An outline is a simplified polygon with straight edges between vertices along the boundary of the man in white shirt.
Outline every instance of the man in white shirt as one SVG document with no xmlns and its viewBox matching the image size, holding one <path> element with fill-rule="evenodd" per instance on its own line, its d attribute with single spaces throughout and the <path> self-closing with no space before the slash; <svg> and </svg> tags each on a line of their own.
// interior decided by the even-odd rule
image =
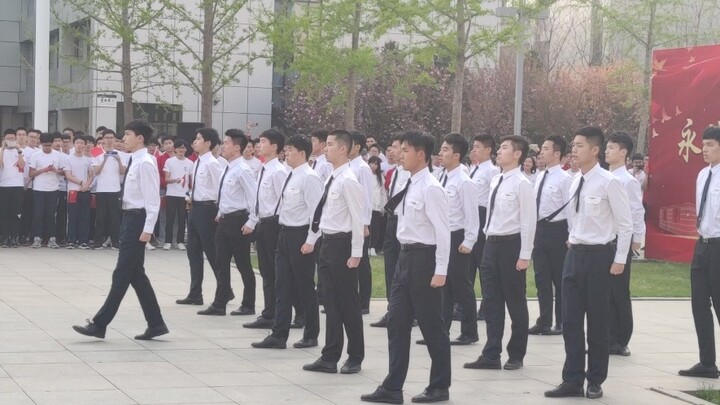
<svg viewBox="0 0 720 405">
<path fill-rule="evenodd" d="M 592 400 L 603 396 L 601 385 L 607 377 L 609 356 L 609 303 L 611 278 L 622 275 L 632 239 L 632 222 L 627 192 L 619 179 L 600 166 L 599 159 L 604 143 L 603 131 L 596 127 L 584 127 L 577 131 L 573 143 L 572 153 L 580 166 L 581 174 L 574 179 L 570 189 L 572 195 L 569 240 L 570 247 L 564 264 L 562 285 L 563 311 L 563 334 L 566 356 L 562 374 L 563 382 L 555 389 L 545 392 L 547 397 L 586 397 Z M 586 361 L 585 322 L 587 315 L 587 372 L 585 368 Z M 583 394 L 583 385 L 586 378 L 588 382 L 587 390 Z"/>
<path fill-rule="evenodd" d="M 428 387 L 420 394 L 412 398 L 412 402 L 429 403 L 449 400 L 449 387 L 451 383 L 451 360 L 449 338 L 443 323 L 443 287 L 446 283 L 450 250 L 450 232 L 447 197 L 438 181 L 429 172 L 430 155 L 435 147 L 432 135 L 417 131 L 407 131 L 402 136 L 402 164 L 412 175 L 401 192 L 392 197 L 386 206 L 387 212 L 398 212 L 397 238 L 402 246 L 391 291 L 388 324 L 389 373 L 375 392 L 361 396 L 361 400 L 369 402 L 403 403 L 403 386 L 407 375 L 410 356 L 410 343 L 413 319 L 416 317 L 432 361 Z"/>
<path fill-rule="evenodd" d="M 186 219 L 187 216 L 186 201 L 193 169 L 193 162 L 186 157 L 187 143 L 182 139 L 177 138 L 173 142 L 173 148 L 174 156 L 167 159 L 163 164 L 163 168 L 166 187 L 165 200 L 165 205 L 166 219 L 164 237 L 165 243 L 163 249 L 168 250 L 172 247 L 174 230 L 177 228 L 175 242 L 178 250 L 185 251 L 185 241 Z"/>
<path fill-rule="evenodd" d="M 318 175 L 323 183 L 325 183 L 333 170 L 333 165 L 326 159 L 325 151 L 328 131 L 323 129 L 318 129 L 311 132 L 310 136 L 312 143 L 312 153 L 308 163 Z M 317 284 L 316 289 L 320 306 L 324 304 L 322 283 L 324 278 L 320 271 L 320 255 L 316 254 Z M 319 238 L 316 244 L 316 251 L 321 252 L 322 238 Z"/>
<path fill-rule="evenodd" d="M 546 165 L 546 170 L 536 178 L 534 192 L 537 209 L 537 228 L 533 253 L 535 280 L 540 313 L 534 326 L 529 329 L 529 335 L 562 335 L 562 272 L 567 249 L 568 231 L 568 202 L 571 198 L 569 191 L 573 176 L 563 170 L 560 162 L 567 148 L 567 142 L 560 136 L 548 136 L 542 145 L 539 154 Z M 554 302 L 555 326 L 553 329 L 553 296 Z"/>
<path fill-rule="evenodd" d="M 245 159 L 245 163 L 252 169 L 256 176 L 256 178 L 259 177 L 262 166 L 262 161 L 255 156 L 255 145 L 257 142 L 257 140 L 248 139 L 248 143 L 243 152 L 243 158 Z"/>
<path fill-rule="evenodd" d="M 690 271 L 692 312 L 698 342 L 700 362 L 691 368 L 678 371 L 681 376 L 712 378 L 718 378 L 718 369 L 716 365 L 716 354 L 712 305 L 717 316 L 720 302 L 717 298 L 720 290 L 720 278 L 718 278 L 718 263 L 720 263 L 720 128 L 712 126 L 704 130 L 702 138 L 704 162 L 708 165 L 699 172 L 696 182 L 696 224 L 699 235 L 696 245 Z"/>
<path fill-rule="evenodd" d="M 276 129 L 269 129 L 260 134 L 258 143 L 260 156 L 264 157 L 264 164 L 257 184 L 255 205 L 251 207 L 250 218 L 243 227 L 243 233 L 248 236 L 255 230 L 257 256 L 259 270 L 263 280 L 264 308 L 261 315 L 254 322 L 246 323 L 242 327 L 251 328 L 271 329 L 274 323 L 276 298 L 275 293 L 275 255 L 280 228 L 275 210 L 281 194 L 283 185 L 288 174 L 285 168 L 278 158 L 278 153 L 284 148 L 285 136 Z"/>
<path fill-rule="evenodd" d="M 363 314 L 369 314 L 369 306 L 372 289 L 372 274 L 369 257 L 370 239 L 370 232 L 369 230 L 372 219 L 372 193 L 374 181 L 372 171 L 361 155 L 362 148 L 366 143 L 365 135 L 358 131 L 350 131 L 353 142 L 353 146 L 349 154 L 350 161 L 349 165 L 363 189 L 363 216 L 365 240 L 363 250 L 363 255 L 358 272 L 361 309 Z"/>
<path fill-rule="evenodd" d="M 319 202 L 323 192 L 323 183 L 307 162 L 313 146 L 309 137 L 302 135 L 291 136 L 286 145 L 286 160 L 292 168 L 283 186 L 281 198 L 276 208 L 279 217 L 280 233 L 278 240 L 276 267 L 276 308 L 275 321 L 272 334 L 262 341 L 251 344 L 256 348 L 285 348 L 291 325 L 293 300 L 297 300 L 305 316 L 305 325 L 303 338 L 294 344 L 294 348 L 306 348 L 318 346 L 319 324 L 319 309 L 314 280 L 315 268 L 315 243 L 320 235 L 310 229 L 315 209 Z"/>
<path fill-rule="evenodd" d="M 40 248 L 43 235 L 48 236 L 48 247 L 55 249 L 60 248 L 55 239 L 56 231 L 56 222 L 55 217 L 57 206 L 57 193 L 59 185 L 58 174 L 63 168 L 63 155 L 53 149 L 53 134 L 43 133 L 40 137 L 42 148 L 41 152 L 35 153 L 30 160 L 30 175 L 33 179 L 33 204 L 34 208 L 33 221 L 33 230 L 32 234 L 34 238 L 32 248 Z"/>
<path fill-rule="evenodd" d="M 73 154 L 67 157 L 67 164 L 64 169 L 68 185 L 68 242 L 67 249 L 73 249 L 76 247 L 83 249 L 89 249 L 90 215 L 91 195 L 90 190 L 90 186 L 94 177 L 91 172 L 92 168 L 92 163 L 91 159 L 85 156 L 85 150 L 87 146 L 87 140 L 81 136 L 75 139 L 74 144 L 74 150 Z"/>
<path fill-rule="evenodd" d="M 609 354 L 614 355 L 629 356 L 631 353 L 628 346 L 633 330 L 633 318 L 630 288 L 631 266 L 633 251 L 638 250 L 645 235 L 645 210 L 642 203 L 642 195 L 641 184 L 627 169 L 624 163 L 627 156 L 631 154 L 634 146 L 633 142 L 629 135 L 622 132 L 611 134 L 608 140 L 605 155 L 605 159 L 609 166 L 609 171 L 621 180 L 627 192 L 629 201 L 633 224 L 633 235 L 632 242 L 625 265 L 623 273 L 611 279 L 610 290 L 610 343 Z"/>
<path fill-rule="evenodd" d="M 347 351 L 348 357 L 341 370 L 341 374 L 353 374 L 361 371 L 361 364 L 364 359 L 364 342 L 363 327 L 358 290 L 358 277 L 357 270 L 362 256 L 364 235 L 363 230 L 362 204 L 363 190 L 349 166 L 349 153 L 353 146 L 351 134 L 343 130 L 334 130 L 327 136 L 326 151 L 328 160 L 333 165 L 334 169 L 327 181 L 321 198 L 314 212 L 311 227 L 312 232 L 322 231 L 323 241 L 320 253 L 322 270 L 318 272 L 324 275 L 324 292 L 326 316 L 326 326 L 325 345 L 322 350 L 322 356 L 313 363 L 304 365 L 303 370 L 316 372 L 337 373 L 337 364 L 341 357 L 344 344 L 344 331 L 347 335 Z"/>
<path fill-rule="evenodd" d="M 16 139 L 16 130 L 12 129 L 8 129 L 4 131 L 1 147 L 0 145 L 0 238 L 4 247 L 19 247 L 18 238 L 20 223 L 19 217 L 22 211 L 23 201 L 24 170 L 26 163 L 23 156 L 23 152 Z"/>
<path fill-rule="evenodd" d="M 632 155 L 632 168 L 629 172 L 637 179 L 641 186 L 641 190 L 644 192 L 647 188 L 647 184 L 648 180 L 645 165 L 645 159 L 642 154 L 638 153 Z"/>
<path fill-rule="evenodd" d="M 125 146 L 131 155 L 128 160 L 127 170 L 124 176 L 123 188 L 119 195 L 122 208 L 121 244 L 116 267 L 113 273 L 113 282 L 104 304 L 90 322 L 85 326 L 73 326 L 74 330 L 82 335 L 100 338 L 104 338 L 108 326 L 116 314 L 129 286 L 132 286 L 136 293 L 148 326 L 144 333 L 134 337 L 138 340 L 148 340 L 169 333 L 168 329 L 163 320 L 155 293 L 145 271 L 145 244 L 150 241 L 158 216 L 160 206 L 159 175 L 155 160 L 147 153 L 147 146 L 153 131 L 148 122 L 143 120 L 134 120 L 126 125 L 124 133 Z"/>
<path fill-rule="evenodd" d="M 187 255 L 190 267 L 191 281 L 189 292 L 186 298 L 176 300 L 176 304 L 183 305 L 203 305 L 202 284 L 204 276 L 204 255 L 206 256 L 216 278 L 218 274 L 216 256 L 215 236 L 217 228 L 216 216 L 218 210 L 216 200 L 223 169 L 211 152 L 220 141 L 218 132 L 212 128 L 201 128 L 196 131 L 196 137 L 192 146 L 198 157 L 195 162 L 191 179 L 192 187 L 190 194 L 190 211 L 188 217 L 188 236 Z"/>
<path fill-rule="evenodd" d="M 124 176 L 129 155 L 114 149 L 119 139 L 113 130 L 105 129 L 102 136 L 102 143 L 104 152 L 93 159 L 93 169 L 97 185 L 95 194 L 96 204 L 94 244 L 93 249 L 102 249 L 106 237 L 110 236 L 113 249 L 117 250 L 119 241 L 119 229 L 121 213 L 121 209 L 118 197 L 121 189 L 121 180 Z"/>
</svg>

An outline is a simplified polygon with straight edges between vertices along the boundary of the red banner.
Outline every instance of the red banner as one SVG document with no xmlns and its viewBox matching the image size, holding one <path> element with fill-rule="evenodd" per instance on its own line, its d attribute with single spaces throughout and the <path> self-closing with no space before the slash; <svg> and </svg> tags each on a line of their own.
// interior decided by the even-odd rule
<svg viewBox="0 0 720 405">
<path fill-rule="evenodd" d="M 701 47 L 660 50 L 653 52 L 653 67 L 651 109 L 651 134 L 649 146 L 649 182 L 645 197 L 647 208 L 647 232 L 645 257 L 652 259 L 686 262 L 691 262 L 696 237 L 695 185 L 698 172 L 705 166 L 702 156 L 702 132 L 706 127 L 720 124 L 720 105 L 716 96 L 720 93 L 720 46 L 705 46 Z"/>
</svg>

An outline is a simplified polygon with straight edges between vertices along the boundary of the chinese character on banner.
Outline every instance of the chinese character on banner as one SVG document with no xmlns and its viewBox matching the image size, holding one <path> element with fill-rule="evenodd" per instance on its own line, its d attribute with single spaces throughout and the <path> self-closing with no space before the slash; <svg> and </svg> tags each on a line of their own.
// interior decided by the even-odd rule
<svg viewBox="0 0 720 405">
<path fill-rule="evenodd" d="M 687 119 L 687 124 L 683 129 L 681 134 L 683 139 L 679 144 L 678 142 L 679 151 L 678 155 L 683 157 L 684 160 L 687 164 L 689 161 L 689 154 L 691 150 L 695 154 L 700 154 L 702 150 L 693 143 L 697 135 L 691 128 L 693 124 L 693 119 Z"/>
</svg>

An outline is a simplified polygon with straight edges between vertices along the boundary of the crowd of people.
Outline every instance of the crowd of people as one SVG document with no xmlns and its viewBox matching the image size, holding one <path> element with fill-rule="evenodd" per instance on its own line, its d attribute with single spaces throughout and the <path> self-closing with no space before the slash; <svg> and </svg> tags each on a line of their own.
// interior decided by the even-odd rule
<svg viewBox="0 0 720 405">
<path fill-rule="evenodd" d="M 150 339 L 168 333 L 144 267 L 144 255 L 154 238 L 166 249 L 186 250 L 191 278 L 187 296 L 175 302 L 179 305 L 205 305 L 202 286 L 206 258 L 215 276 L 216 290 L 211 303 L 197 315 L 224 316 L 235 294 L 231 286 L 231 263 L 233 259 L 244 283 L 241 304 L 231 315 L 256 316 L 255 279 L 251 263 L 251 245 L 255 244 L 264 300 L 260 314 L 242 327 L 272 330 L 266 338 L 251 345 L 259 349 L 286 349 L 290 328 L 303 328 L 303 335 L 294 348 L 318 347 L 320 304 L 326 316 L 325 339 L 321 357 L 302 368 L 307 371 L 337 373 L 344 346 L 348 357 L 340 369 L 342 375 L 361 372 L 365 349 L 362 315 L 369 313 L 372 279 L 369 256 L 383 254 L 388 311 L 370 326 L 388 328 L 389 375 L 363 402 L 402 403 L 413 326 L 418 325 L 432 361 L 429 384 L 412 402 L 437 402 L 449 399 L 451 346 L 479 342 L 478 320 L 485 320 L 486 342 L 478 359 L 463 366 L 470 369 L 521 370 L 530 335 L 564 335 L 566 356 L 560 385 L 545 396 L 601 398 L 610 355 L 630 356 L 629 343 L 633 330 L 630 279 L 632 257 L 640 248 L 645 234 L 643 191 L 647 185 L 647 160 L 635 153 L 632 138 L 622 131 L 607 136 L 596 126 L 576 130 L 570 146 L 562 136 L 548 136 L 541 145 L 530 145 L 524 137 L 479 135 L 469 141 L 462 134 L 448 134 L 438 146 L 433 136 L 416 130 L 396 134 L 383 149 L 374 137 L 355 131 L 335 130 L 288 137 L 273 128 L 253 139 L 235 128 L 221 135 L 212 128 L 199 129 L 192 144 L 166 134 L 154 141 L 149 123 L 136 120 L 126 125 L 122 139 L 111 130 L 99 127 L 95 137 L 73 132 L 49 134 L 33 130 L 5 130 L 0 157 L 0 222 L 5 246 L 102 248 L 104 243 L 120 250 L 110 293 L 103 307 L 87 325 L 73 327 L 81 334 L 102 338 L 129 285 L 136 290 L 149 328 L 137 339 Z M 692 271 L 692 295 L 701 362 L 680 375 L 717 378 L 710 302 L 720 281 L 710 269 L 718 260 L 720 205 L 716 199 L 720 175 L 711 176 L 720 161 L 720 128 L 710 127 L 703 134 L 703 155 L 708 166 L 698 177 L 697 208 L 699 239 Z M 540 314 L 531 327 L 526 296 L 526 272 L 532 260 Z M 505 364 L 501 360 L 506 308 L 512 323 Z M 450 339 L 452 319 L 460 320 L 460 336 Z M 478 309 L 474 286 L 478 274 L 483 297 Z"/>
</svg>

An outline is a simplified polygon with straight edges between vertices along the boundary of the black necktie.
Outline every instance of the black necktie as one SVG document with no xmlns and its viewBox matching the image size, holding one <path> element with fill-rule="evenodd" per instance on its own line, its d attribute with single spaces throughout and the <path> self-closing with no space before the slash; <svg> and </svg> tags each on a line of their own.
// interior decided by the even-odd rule
<svg viewBox="0 0 720 405">
<path fill-rule="evenodd" d="M 446 175 L 443 180 L 442 187 L 445 188 L 447 183 L 448 177 L 447 175 Z"/>
<path fill-rule="evenodd" d="M 541 198 L 544 185 L 549 173 L 548 173 L 547 169 L 544 173 L 538 189 L 538 193 L 536 197 L 536 204 L 537 216 L 539 219 L 539 213 L 541 201 Z"/>
<path fill-rule="evenodd" d="M 312 169 L 316 169 L 315 168 L 317 162 L 317 160 L 313 160 L 312 167 Z"/>
<path fill-rule="evenodd" d="M 700 206 L 699 211 L 697 218 L 697 227 L 699 230 L 702 220 L 703 216 L 710 184 L 712 176 L 712 172 L 711 169 L 708 173 L 708 176 L 703 189 Z"/>
<path fill-rule="evenodd" d="M 121 188 L 120 197 L 120 202 L 122 205 L 122 201 L 124 196 L 126 182 L 128 175 L 132 162 L 132 156 L 131 156 L 128 162 L 125 173 L 123 179 L 123 183 Z M 707 185 L 706 188 L 707 190 Z"/>
<path fill-rule="evenodd" d="M 277 215 L 280 204 L 283 199 L 283 195 L 286 188 L 290 180 L 292 175 L 292 171 L 291 171 L 286 179 L 282 188 L 281 194 L 278 200 L 278 202 L 275 208 L 274 214 L 275 216 Z"/>
<path fill-rule="evenodd" d="M 574 196 L 576 199 L 576 212 L 579 212 L 580 199 L 580 195 L 584 182 L 585 181 L 584 176 L 581 176 L 581 180 L 580 180 L 578 188 Z"/>
<path fill-rule="evenodd" d="M 217 203 L 218 207 L 220 204 L 222 191 L 223 185 L 224 180 L 226 175 L 229 170 L 229 164 L 225 169 L 221 178 L 220 181 L 218 192 Z"/>
<path fill-rule="evenodd" d="M 491 197 L 490 204 L 490 208 L 487 225 L 489 230 L 489 227 L 491 223 L 492 216 L 494 211 L 495 205 L 496 196 L 499 188 L 503 181 L 504 177 L 504 176 L 501 175 L 500 179 L 497 185 L 493 191 Z"/>
<path fill-rule="evenodd" d="M 443 167 L 439 180 L 442 181 L 443 181 L 443 180 L 446 176 L 446 171 Z"/>
<path fill-rule="evenodd" d="M 404 189 L 399 192 L 388 201 L 384 208 L 389 215 L 393 215 L 396 208 L 403 200 L 409 188 L 411 181 L 409 178 L 404 188 Z M 402 207 L 404 208 L 404 203 Z M 403 211 L 404 214 L 404 209 Z"/>
<path fill-rule="evenodd" d="M 313 217 L 312 230 L 314 232 L 318 232 L 323 209 L 328 196 L 329 190 L 332 183 L 334 179 L 334 176 L 331 176 L 328 181 L 325 187 L 324 192 L 317 206 Z"/>
<path fill-rule="evenodd" d="M 200 165 L 200 160 L 199 156 L 196 162 L 194 173 L 192 180 L 192 182 L 191 201 L 195 201 L 194 196 L 195 191 L 197 183 L 197 177 L 198 169 Z"/>
<path fill-rule="evenodd" d="M 397 178 L 399 177 L 398 169 L 396 168 L 395 168 L 392 175 L 393 179 L 391 183 L 389 196 L 390 196 L 392 199 L 395 188 L 397 182 Z"/>
<path fill-rule="evenodd" d="M 479 163 L 473 170 L 471 174 L 470 173 L 470 178 L 472 179 L 477 171 L 479 167 Z"/>
<path fill-rule="evenodd" d="M 261 172 L 258 183 L 256 195 L 255 212 L 256 217 L 259 216 L 259 193 L 263 178 L 265 170 L 264 166 L 261 171 Z"/>
</svg>

